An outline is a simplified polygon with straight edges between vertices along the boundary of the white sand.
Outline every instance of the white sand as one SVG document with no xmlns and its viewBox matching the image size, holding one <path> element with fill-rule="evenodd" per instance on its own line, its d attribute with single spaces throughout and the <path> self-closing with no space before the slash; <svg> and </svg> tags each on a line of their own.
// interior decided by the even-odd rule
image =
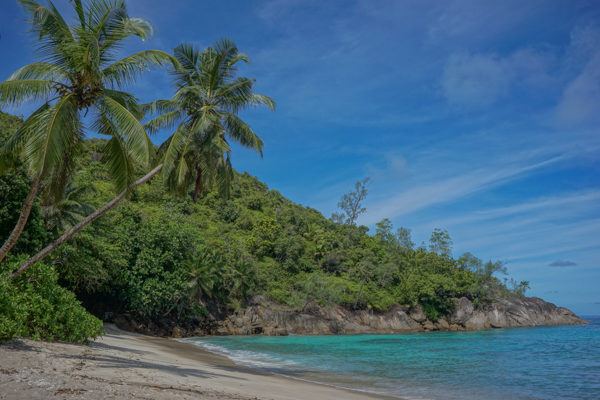
<svg viewBox="0 0 600 400">
<path fill-rule="evenodd" d="M 351 400 L 383 398 L 270 374 L 261 374 L 236 366 L 227 359 L 207 352 L 195 346 L 170 339 L 155 338 L 122 331 L 112 326 L 106 326 L 107 334 L 89 345 L 77 345 L 20 340 L 0 345 L 0 400 L 23 399 L 156 399 L 160 400 L 203 399 L 235 400 L 250 399 L 290 400 L 294 399 L 327 400 L 347 399 Z"/>
</svg>

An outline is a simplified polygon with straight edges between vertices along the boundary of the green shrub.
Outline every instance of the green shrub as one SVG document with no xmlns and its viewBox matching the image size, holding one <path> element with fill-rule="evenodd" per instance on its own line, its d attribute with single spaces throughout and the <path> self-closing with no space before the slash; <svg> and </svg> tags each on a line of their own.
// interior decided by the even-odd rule
<svg viewBox="0 0 600 400">
<path fill-rule="evenodd" d="M 81 343 L 98 336 L 102 333 L 102 322 L 87 312 L 72 293 L 59 285 L 57 281 L 57 275 L 53 268 L 43 264 L 39 264 L 33 267 L 22 276 L 14 280 L 6 273 L 0 274 L 0 340 L 6 340 L 16 337 L 27 337 L 36 340 L 60 341 Z"/>
<path fill-rule="evenodd" d="M 190 233 L 189 228 L 183 218 L 174 218 L 164 214 L 160 214 L 156 217 L 147 217 L 136 226 L 136 240 L 132 246 L 128 265 L 120 272 L 118 280 L 122 286 L 120 290 L 124 310 L 135 314 L 138 318 L 155 320 L 173 313 L 181 317 L 189 311 L 187 301 L 189 290 L 189 282 L 192 264 L 193 260 L 197 259 L 197 239 Z"/>
<path fill-rule="evenodd" d="M 22 336 L 23 332 L 25 312 L 25 306 L 18 296 L 18 292 L 14 286 L 6 275 L 5 273 L 0 276 L 0 342 L 18 336 Z"/>
</svg>

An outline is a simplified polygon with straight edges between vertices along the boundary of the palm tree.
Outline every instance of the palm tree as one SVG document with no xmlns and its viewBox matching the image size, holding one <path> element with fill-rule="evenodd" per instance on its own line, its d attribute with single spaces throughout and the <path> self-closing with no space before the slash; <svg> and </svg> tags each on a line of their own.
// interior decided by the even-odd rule
<svg viewBox="0 0 600 400">
<path fill-rule="evenodd" d="M 194 188 L 192 198 L 196 201 L 205 187 L 218 186 L 222 193 L 227 194 L 233 177 L 230 140 L 256 151 L 262 156 L 263 142 L 245 121 L 236 114 L 249 106 L 264 105 L 271 109 L 275 107 L 274 101 L 269 97 L 254 93 L 254 79 L 236 76 L 238 62 L 248 62 L 248 57 L 239 52 L 235 44 L 228 40 L 222 40 L 202 52 L 189 45 L 183 44 L 174 49 L 174 54 L 177 64 L 174 73 L 177 91 L 171 100 L 157 100 L 146 107 L 147 112 L 159 115 L 146 124 L 146 128 L 150 133 L 162 128 L 175 128 L 173 133 L 161 147 L 163 154 L 163 164 L 162 173 L 169 189 L 184 194 L 193 182 Z"/>
<path fill-rule="evenodd" d="M 23 204 L 17 224 L 0 250 L 0 262 L 4 259 L 22 233 L 40 185 L 61 194 L 74 168 L 73 155 L 81 145 L 84 138 L 83 115 L 91 111 L 94 122 L 91 126 L 95 131 L 110 136 L 103 154 L 118 189 L 125 190 L 133 184 L 136 166 L 147 166 L 152 146 L 143 127 L 139 121 L 140 109 L 134 97 L 118 88 L 130 82 L 152 64 L 162 65 L 173 60 L 169 54 L 156 50 L 147 50 L 119 59 L 115 56 L 123 40 L 134 35 L 145 40 L 152 31 L 149 23 L 141 19 L 129 17 L 123 0 L 89 0 L 84 7 L 81 0 L 70 0 L 78 21 L 70 26 L 50 0 L 46 7 L 33 0 L 19 0 L 29 16 L 33 31 L 38 35 L 39 51 L 43 60 L 22 67 L 0 84 L 0 104 L 18 105 L 26 101 L 39 101 L 43 103 L 24 123 L 18 131 L 4 146 L 0 159 L 5 167 L 12 166 L 18 158 L 27 166 L 31 179 L 31 188 Z"/>
<path fill-rule="evenodd" d="M 94 187 L 87 185 L 81 185 L 77 186 L 72 183 L 68 183 L 63 194 L 60 198 L 52 198 L 50 203 L 42 204 L 42 213 L 47 229 L 58 232 L 62 232 L 74 226 L 79 222 L 87 215 L 91 214 L 95 210 L 94 206 L 84 201 L 84 196 L 89 193 L 94 192 Z"/>
<path fill-rule="evenodd" d="M 189 45 L 178 46 L 174 51 L 175 59 L 170 59 L 175 69 L 177 92 L 171 100 L 159 100 L 141 108 L 144 113 L 162 113 L 146 125 L 148 131 L 153 132 L 163 127 L 176 127 L 175 131 L 161 147 L 163 154 L 162 163 L 156 166 L 145 175 L 130 184 L 114 198 L 87 216 L 29 259 L 22 263 L 12 276 L 18 276 L 84 228 L 121 202 L 132 189 L 148 181 L 162 170 L 169 187 L 180 192 L 187 190 L 193 179 L 196 183 L 194 192 L 199 194 L 202 182 L 217 183 L 225 194 L 228 190 L 233 173 L 230 161 L 230 148 L 227 139 L 231 138 L 244 146 L 257 150 L 262 154 L 262 142 L 249 126 L 236 115 L 238 111 L 253 105 L 266 105 L 269 109 L 274 109 L 274 102 L 268 97 L 253 92 L 254 81 L 247 78 L 235 78 L 236 64 L 241 61 L 247 62 L 248 58 L 239 52 L 232 42 L 224 40 L 201 53 Z"/>
</svg>

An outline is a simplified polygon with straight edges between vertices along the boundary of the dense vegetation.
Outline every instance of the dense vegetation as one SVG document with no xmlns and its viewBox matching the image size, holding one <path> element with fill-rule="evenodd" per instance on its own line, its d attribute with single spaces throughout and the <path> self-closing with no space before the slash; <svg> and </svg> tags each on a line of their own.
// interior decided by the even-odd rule
<svg viewBox="0 0 600 400">
<path fill-rule="evenodd" d="M 60 278 L 60 284 L 76 293 L 90 311 L 100 316 L 122 315 L 147 325 L 203 325 L 245 305 L 248 299 L 259 294 L 299 310 L 312 301 L 325 305 L 337 304 L 352 309 L 388 310 L 394 304 L 421 304 L 430 318 L 435 319 L 452 310 L 452 298 L 466 296 L 480 306 L 511 292 L 492 274 L 503 271 L 500 263 L 485 263 L 469 254 L 454 260 L 450 255 L 451 240 L 445 231 L 435 230 L 429 248 L 413 248 L 409 232 L 403 228 L 394 233 L 387 219 L 377 224 L 375 235 L 368 235 L 366 227 L 329 220 L 315 210 L 294 204 L 249 175 L 235 173 L 229 198 L 223 197 L 218 190 L 209 191 L 196 202 L 192 201 L 193 185 L 182 197 L 168 194 L 160 177 L 138 189 L 127 203 L 112 211 L 55 252 L 49 261 Z M 100 205 L 113 195 L 107 167 L 97 161 L 96 153 L 103 144 L 101 140 L 86 141 L 86 148 L 77 159 L 77 174 L 72 185 L 88 189 L 79 191 L 79 198 L 71 199 L 77 204 Z M 19 246 L 22 253 L 35 251 L 43 239 L 59 234 L 37 205 Z M 0 226 L 10 226 L 20 203 L 16 200 L 2 203 Z M 13 175 L 2 176 L 5 188 L 18 187 L 20 177 Z M 0 196 L 25 196 L 12 190 L 2 190 Z M 3 115 L 1 121 L 15 123 L 14 119 Z"/>
<path fill-rule="evenodd" d="M 389 219 L 378 222 L 374 236 L 357 224 L 368 189 L 368 179 L 362 180 L 339 201 L 340 211 L 327 220 L 315 210 L 297 206 L 249 175 L 234 172 L 231 162 L 231 141 L 262 154 L 263 142 L 238 113 L 253 106 L 276 107 L 272 98 L 254 92 L 255 79 L 238 76 L 238 65 L 249 60 L 229 39 L 202 50 L 183 43 L 175 48 L 172 55 L 160 50 L 145 50 L 117 60 L 116 50 L 127 37 L 148 38 L 153 30 L 148 22 L 128 15 L 124 0 L 75 0 L 70 2 L 72 23 L 49 1 L 46 6 L 34 0 L 20 0 L 39 43 L 40 60 L 22 67 L 0 84 L 0 106 L 36 102 L 38 107 L 25 121 L 0 113 L 0 340 L 20 335 L 53 340 L 83 341 L 101 333 L 101 322 L 83 309 L 79 301 L 99 317 L 117 316 L 149 326 L 204 326 L 245 305 L 252 296 L 260 295 L 299 310 L 310 302 L 383 312 L 395 304 L 421 305 L 432 321 L 452 311 L 453 299 L 466 295 L 478 306 L 511 292 L 493 274 L 504 271 L 500 263 L 485 263 L 469 254 L 453 260 L 449 233 L 435 229 L 428 247 L 415 248 L 407 228 L 394 231 Z M 144 105 L 123 89 L 152 65 L 168 68 L 173 78 L 174 96 Z M 147 135 L 161 129 L 171 129 L 170 137 L 156 149 Z M 88 127 L 105 138 L 86 141 Z M 528 283 L 513 284 L 513 293 L 522 294 Z"/>
<path fill-rule="evenodd" d="M 62 340 L 74 342 L 85 342 L 88 338 L 98 336 L 102 331 L 101 321 L 88 313 L 81 305 L 73 293 L 58 283 L 58 275 L 54 267 L 43 264 L 38 264 L 24 275 L 16 279 L 11 279 L 9 272 L 15 268 L 22 257 L 13 257 L 9 262 L 0 265 L 0 341 L 12 338 L 16 336 L 47 340 Z M 21 205 L 28 192 L 30 183 L 24 168 L 20 166 L 15 169 L 0 176 L 0 242 L 8 236 L 18 217 Z M 33 206 L 32 211 L 24 232 L 14 249 L 17 254 L 31 254 L 43 246 L 56 232 L 50 223 L 55 215 L 45 214 L 40 202 L 36 201 Z M 12 136 L 21 122 L 18 118 L 0 113 L 0 144 Z"/>
</svg>

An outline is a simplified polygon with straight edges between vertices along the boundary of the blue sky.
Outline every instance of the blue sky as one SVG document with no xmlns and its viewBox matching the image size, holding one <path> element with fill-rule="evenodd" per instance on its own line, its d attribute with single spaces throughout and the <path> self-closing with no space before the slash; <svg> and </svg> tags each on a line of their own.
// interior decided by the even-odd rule
<svg viewBox="0 0 600 400">
<path fill-rule="evenodd" d="M 242 72 L 257 79 L 258 90 L 277 99 L 277 112 L 254 110 L 244 115 L 266 142 L 264 159 L 237 148 L 233 157 L 237 169 L 249 171 L 290 198 L 330 215 L 342 195 L 360 178 L 371 177 L 368 211 L 360 222 L 369 226 L 388 216 L 396 226 L 411 227 L 416 243 L 427 239 L 433 227 L 447 228 L 455 241 L 455 255 L 469 250 L 482 258 L 505 260 L 513 278 L 531 280 L 532 293 L 586 314 L 600 314 L 600 62 L 600 4 L 596 1 L 551 0 L 545 1 L 331 1 L 289 0 L 263 1 L 196 1 L 128 0 L 130 14 L 151 20 L 156 35 L 146 43 L 129 42 L 126 51 L 148 48 L 171 49 L 182 41 L 205 47 L 223 36 L 233 39 L 252 61 Z M 34 39 L 28 34 L 24 16 L 15 1 L 5 0 L 0 18 L 0 76 L 5 79 L 14 69 L 34 59 Z M 151 72 L 131 89 L 143 100 L 169 96 L 171 90 L 167 73 Z M 11 111 L 26 115 L 27 108 Z M 164 140 L 165 132 L 153 140 Z"/>
</svg>

